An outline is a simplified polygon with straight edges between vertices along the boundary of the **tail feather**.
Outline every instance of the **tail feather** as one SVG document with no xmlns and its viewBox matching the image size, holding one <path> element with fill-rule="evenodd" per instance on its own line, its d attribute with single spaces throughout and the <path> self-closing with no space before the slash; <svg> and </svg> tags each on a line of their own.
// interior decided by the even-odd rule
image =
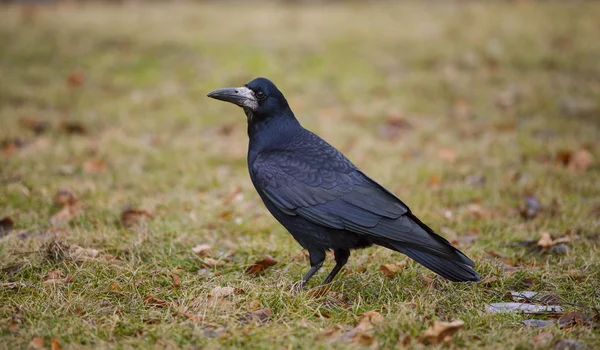
<svg viewBox="0 0 600 350">
<path fill-rule="evenodd" d="M 466 264 L 428 253 L 404 246 L 398 245 L 393 245 L 398 251 L 408 256 L 422 265 L 443 277 L 451 281 L 456 282 L 479 281 L 480 278 L 477 272 L 470 266 Z"/>
</svg>

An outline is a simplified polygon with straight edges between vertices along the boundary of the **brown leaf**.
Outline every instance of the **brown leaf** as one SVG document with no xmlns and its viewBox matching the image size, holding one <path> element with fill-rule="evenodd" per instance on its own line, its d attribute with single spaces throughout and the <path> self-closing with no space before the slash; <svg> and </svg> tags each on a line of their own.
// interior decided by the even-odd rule
<svg viewBox="0 0 600 350">
<path fill-rule="evenodd" d="M 60 189 L 54 196 L 53 200 L 55 205 L 60 206 L 68 206 L 76 204 L 78 201 L 77 197 L 70 191 L 67 189 Z"/>
<path fill-rule="evenodd" d="M 272 310 L 267 308 L 263 308 L 255 311 L 249 312 L 243 317 L 239 320 L 240 322 L 245 323 L 254 322 L 259 324 L 263 324 L 267 322 L 272 314 Z"/>
<path fill-rule="evenodd" d="M 569 161 L 567 166 L 570 171 L 575 172 L 582 172 L 586 170 L 593 164 L 594 160 L 592 154 L 588 150 L 584 149 L 580 149 L 579 151 L 575 152 Z"/>
<path fill-rule="evenodd" d="M 29 117 L 25 117 L 20 119 L 20 124 L 25 128 L 32 130 L 36 135 L 40 135 L 48 129 L 49 125 L 48 121 L 44 121 L 37 119 L 36 119 Z"/>
<path fill-rule="evenodd" d="M 144 304 L 150 306 L 162 308 L 167 306 L 168 305 L 167 301 L 155 298 L 153 295 L 149 294 L 144 299 Z"/>
<path fill-rule="evenodd" d="M 69 134 L 73 134 L 86 135 L 87 133 L 87 129 L 81 124 L 77 122 L 73 121 L 65 121 L 60 124 L 59 128 L 63 131 Z"/>
<path fill-rule="evenodd" d="M 207 266 L 214 267 L 222 266 L 226 263 L 223 261 L 210 258 L 204 258 L 203 261 Z"/>
<path fill-rule="evenodd" d="M 585 315 L 581 312 L 571 311 L 573 312 L 568 312 L 561 316 L 558 321 L 560 328 L 568 328 L 576 326 L 580 326 L 589 325 L 591 317 Z"/>
<path fill-rule="evenodd" d="M 425 344 L 438 344 L 443 342 L 446 343 L 451 343 L 453 334 L 464 327 L 464 321 L 460 320 L 456 320 L 451 322 L 434 321 L 433 326 L 426 330 L 421 337 L 421 341 Z"/>
<path fill-rule="evenodd" d="M 564 166 L 568 166 L 573 156 L 573 152 L 566 150 L 561 150 L 556 153 L 555 158 L 556 162 Z"/>
<path fill-rule="evenodd" d="M 85 248 L 75 245 L 71 245 L 69 250 L 69 254 L 72 259 L 76 261 L 83 261 L 96 260 L 100 254 L 100 250 L 89 248 Z"/>
<path fill-rule="evenodd" d="M 78 87 L 79 87 L 83 84 L 85 80 L 85 73 L 79 70 L 75 70 L 70 73 L 67 77 L 66 81 L 68 86 L 73 88 Z"/>
<path fill-rule="evenodd" d="M 428 184 L 429 188 L 433 189 L 437 189 L 439 188 L 441 183 L 441 179 L 440 176 L 433 174 L 435 175 L 431 175 L 428 179 Z"/>
<path fill-rule="evenodd" d="M 173 282 L 172 284 L 169 288 L 169 289 L 173 289 L 178 288 L 181 286 L 181 279 L 179 275 L 175 274 L 171 274 L 172 280 L 173 278 Z"/>
<path fill-rule="evenodd" d="M 73 220 L 76 216 L 80 214 L 82 210 L 80 205 L 77 203 L 73 205 L 68 205 L 64 206 L 61 210 L 54 214 L 50 219 L 50 223 L 54 226 L 59 226 L 67 223 Z"/>
<path fill-rule="evenodd" d="M 421 274 L 421 278 L 426 287 L 436 287 L 436 283 L 437 281 L 436 279 L 431 277 L 424 274 Z"/>
<path fill-rule="evenodd" d="M 445 161 L 449 163 L 455 163 L 457 158 L 457 154 L 455 150 L 446 148 L 442 148 L 437 151 L 437 157 L 441 160 Z"/>
<path fill-rule="evenodd" d="M 555 244 L 554 243 L 549 233 L 545 232 L 542 232 L 541 235 L 540 239 L 538 240 L 537 245 L 542 251 L 546 251 L 551 247 Z"/>
<path fill-rule="evenodd" d="M 506 266 L 512 267 L 516 266 L 516 263 L 512 260 L 506 257 L 500 253 L 493 250 L 488 250 L 485 252 L 493 257 L 500 259 Z"/>
<path fill-rule="evenodd" d="M 127 228 L 131 228 L 138 225 L 149 222 L 152 218 L 152 214 L 146 210 L 142 209 L 128 209 L 123 211 L 120 218 L 122 225 Z"/>
<path fill-rule="evenodd" d="M 262 307 L 262 303 L 257 299 L 253 300 L 248 304 L 249 309 L 256 310 L 261 308 Z"/>
<path fill-rule="evenodd" d="M 245 272 L 248 274 L 255 274 L 261 272 L 274 265 L 277 263 L 277 260 L 268 255 L 263 255 L 263 259 L 255 261 L 255 262 L 246 268 Z"/>
<path fill-rule="evenodd" d="M 53 337 L 52 336 L 51 343 L 51 350 L 62 350 L 63 348 L 60 344 L 57 338 Z"/>
<path fill-rule="evenodd" d="M 208 256 L 210 253 L 212 249 L 212 248 L 210 245 L 206 244 L 201 244 L 193 247 L 192 250 L 195 254 L 202 256 Z"/>
<path fill-rule="evenodd" d="M 390 278 L 394 277 L 395 275 L 406 267 L 407 261 L 405 260 L 399 263 L 389 264 L 384 264 L 380 265 L 379 270 L 383 272 L 384 276 Z"/>
<path fill-rule="evenodd" d="M 9 217 L 5 217 L 0 220 L 0 237 L 2 237 L 8 234 L 13 229 L 14 225 L 14 221 Z"/>
<path fill-rule="evenodd" d="M 32 338 L 29 344 L 29 347 L 35 349 L 45 349 L 44 339 L 41 337 L 37 336 Z"/>
<path fill-rule="evenodd" d="M 553 339 L 553 335 L 551 332 L 547 331 L 543 331 L 533 337 L 533 343 L 537 345 L 544 345 L 550 343 Z"/>
<path fill-rule="evenodd" d="M 387 117 L 385 121 L 380 126 L 378 130 L 378 135 L 385 139 L 391 140 L 395 140 L 399 138 L 402 134 L 413 129 L 413 126 L 404 118 L 398 113 L 394 113 Z"/>
<path fill-rule="evenodd" d="M 86 161 L 83 165 L 83 171 L 87 173 L 98 173 L 105 172 L 107 169 L 107 165 L 105 161 L 100 159 L 95 159 L 97 160 L 90 160 Z"/>
<path fill-rule="evenodd" d="M 24 140 L 20 138 L 14 138 L 16 139 L 11 139 L 3 140 L 0 145 L 4 154 L 4 155 L 9 156 L 13 155 L 15 153 L 20 149 L 26 146 L 27 146 L 27 142 Z"/>
<path fill-rule="evenodd" d="M 70 274 L 65 275 L 62 271 L 57 269 L 58 270 L 52 270 L 48 272 L 44 278 L 44 284 L 51 285 L 56 285 L 60 284 L 71 283 L 74 279 L 74 277 Z"/>
<path fill-rule="evenodd" d="M 554 345 L 552 349 L 555 350 L 576 350 L 585 348 L 583 344 L 577 342 L 577 341 L 570 339 L 559 339 Z"/>
<path fill-rule="evenodd" d="M 224 298 L 235 293 L 235 289 L 236 288 L 227 286 L 228 287 L 222 287 L 218 286 L 214 288 L 213 288 L 210 293 L 209 295 L 210 297 L 219 299 L 220 298 Z"/>
</svg>

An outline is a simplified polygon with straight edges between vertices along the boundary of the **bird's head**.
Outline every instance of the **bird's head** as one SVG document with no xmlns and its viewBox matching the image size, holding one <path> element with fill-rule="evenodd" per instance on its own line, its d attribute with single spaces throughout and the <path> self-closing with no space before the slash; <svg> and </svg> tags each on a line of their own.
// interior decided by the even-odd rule
<svg viewBox="0 0 600 350">
<path fill-rule="evenodd" d="M 241 87 L 233 88 L 224 88 L 210 92 L 207 96 L 215 99 L 232 103 L 243 108 L 248 118 L 249 122 L 258 119 L 273 117 L 285 112 L 290 108 L 287 101 L 283 95 L 271 81 L 265 78 L 257 78 Z"/>
</svg>

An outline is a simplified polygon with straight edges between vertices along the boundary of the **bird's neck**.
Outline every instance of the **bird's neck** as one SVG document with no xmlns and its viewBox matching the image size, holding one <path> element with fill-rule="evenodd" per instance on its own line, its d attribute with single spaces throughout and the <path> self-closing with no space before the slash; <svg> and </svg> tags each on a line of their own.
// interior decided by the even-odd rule
<svg viewBox="0 0 600 350">
<path fill-rule="evenodd" d="M 248 116 L 249 155 L 249 160 L 252 159 L 261 152 L 273 148 L 280 147 L 289 141 L 295 134 L 299 132 L 302 128 L 292 111 L 288 110 L 276 116 L 265 117 L 257 115 Z"/>
</svg>

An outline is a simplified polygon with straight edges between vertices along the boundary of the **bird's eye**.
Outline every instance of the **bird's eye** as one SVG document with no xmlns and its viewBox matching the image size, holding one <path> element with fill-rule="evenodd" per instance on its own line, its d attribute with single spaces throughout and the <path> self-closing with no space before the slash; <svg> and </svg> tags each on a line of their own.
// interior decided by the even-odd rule
<svg viewBox="0 0 600 350">
<path fill-rule="evenodd" d="M 255 96 L 258 98 L 256 99 L 263 100 L 266 96 L 266 94 L 264 92 L 260 91 L 259 91 L 255 93 Z"/>
</svg>

